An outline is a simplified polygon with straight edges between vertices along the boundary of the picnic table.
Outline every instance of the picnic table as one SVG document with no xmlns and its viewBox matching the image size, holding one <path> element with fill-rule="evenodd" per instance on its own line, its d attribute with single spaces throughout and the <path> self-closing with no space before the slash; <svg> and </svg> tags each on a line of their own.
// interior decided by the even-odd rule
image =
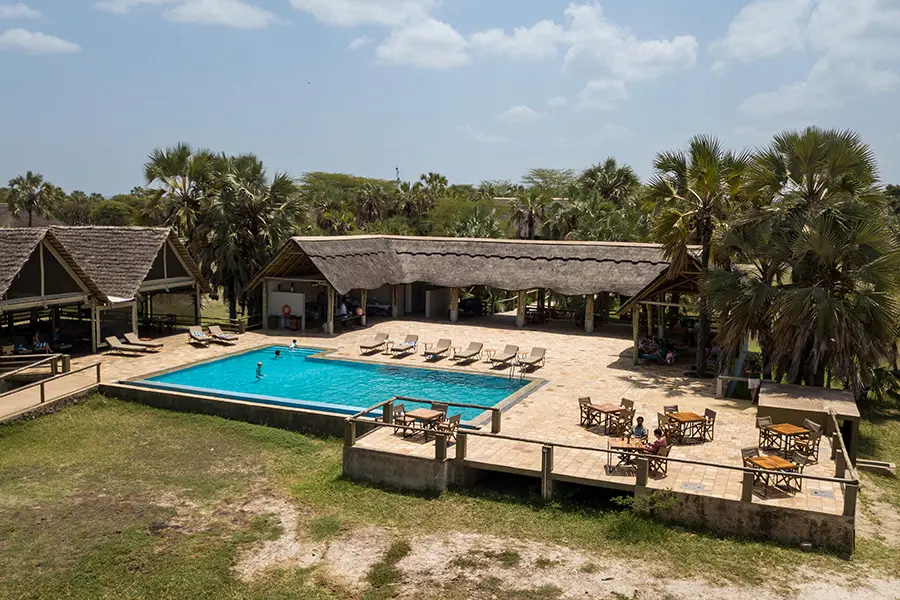
<svg viewBox="0 0 900 600">
<path fill-rule="evenodd" d="M 603 425 L 604 433 L 609 432 L 611 420 L 613 415 L 616 415 L 625 409 L 624 406 L 607 403 L 601 405 L 595 406 L 594 410 L 602 415 L 603 419 Z"/>
<path fill-rule="evenodd" d="M 792 472 L 796 471 L 797 465 L 779 456 L 771 455 L 748 457 L 747 459 L 754 467 L 767 472 L 754 474 L 754 479 L 763 484 L 763 497 L 766 497 L 768 488 L 771 486 L 777 487 L 780 483 L 785 485 Z M 774 484 L 771 483 L 774 478 Z"/>
<path fill-rule="evenodd" d="M 435 429 L 436 425 L 444 418 L 444 412 L 432 409 L 418 408 L 407 412 L 406 411 L 406 416 L 414 419 L 414 421 L 421 423 L 424 429 L 426 429 L 425 434 L 426 442 L 428 438 L 428 429 Z"/>
<path fill-rule="evenodd" d="M 675 432 L 675 437 L 679 443 L 683 443 L 685 438 L 694 439 L 702 438 L 702 425 L 705 421 L 705 417 L 692 412 L 676 412 L 667 414 L 671 425 L 674 425 Z"/>
<path fill-rule="evenodd" d="M 786 423 L 774 424 L 764 428 L 773 435 L 774 450 L 782 454 L 787 458 L 794 445 L 794 438 L 801 436 L 808 436 L 810 431 L 802 427 Z"/>
<path fill-rule="evenodd" d="M 644 453 L 645 449 L 642 441 L 634 438 L 611 439 L 608 444 L 608 448 L 614 451 L 618 451 L 616 465 L 612 466 L 613 453 L 608 453 L 608 472 L 613 473 L 620 467 L 635 467 L 634 459 L 636 454 Z"/>
</svg>

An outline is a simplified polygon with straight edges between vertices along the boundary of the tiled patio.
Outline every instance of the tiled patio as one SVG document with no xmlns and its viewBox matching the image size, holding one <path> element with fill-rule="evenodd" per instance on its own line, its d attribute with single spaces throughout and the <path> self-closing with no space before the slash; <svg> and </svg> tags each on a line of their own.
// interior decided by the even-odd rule
<svg viewBox="0 0 900 600">
<path fill-rule="evenodd" d="M 551 327 L 516 329 L 511 318 L 496 316 L 456 324 L 406 319 L 381 321 L 365 329 L 357 328 L 332 337 L 300 336 L 300 332 L 246 333 L 237 347 L 215 346 L 205 349 L 188 346 L 185 334 L 169 337 L 163 352 L 137 358 L 102 356 L 104 381 L 122 380 L 265 344 L 287 344 L 294 338 L 302 345 L 336 349 L 338 356 L 369 361 L 419 365 L 426 363 L 421 353 L 401 359 L 380 355 L 359 357 L 357 344 L 377 331 L 387 332 L 393 340 L 415 332 L 422 342 L 435 342 L 440 338 L 451 338 L 456 346 L 477 340 L 494 349 L 512 343 L 524 350 L 537 346 L 547 348 L 547 363 L 532 375 L 547 382 L 502 415 L 502 434 L 541 441 L 607 449 L 609 439 L 596 431 L 589 431 L 579 425 L 578 396 L 591 396 L 595 403 L 618 403 L 623 396 L 632 399 L 651 431 L 664 404 L 678 404 L 680 409 L 702 414 L 706 407 L 718 411 L 715 441 L 696 445 L 674 446 L 669 457 L 736 466 L 741 465 L 740 448 L 756 446 L 755 408 L 745 401 L 715 399 L 715 380 L 700 381 L 682 376 L 691 364 L 688 357 L 672 368 L 654 364 L 632 367 L 630 328 L 608 324 L 589 336 L 569 324 L 557 324 Z M 718 468 L 670 463 L 668 477 L 649 481 L 652 487 L 740 500 L 742 472 Z M 518 473 L 540 475 L 541 445 L 469 436 L 467 454 L 469 464 L 483 463 Z M 632 471 L 606 472 L 607 456 L 596 451 L 558 449 L 554 458 L 554 474 L 630 488 L 636 482 Z M 803 491 L 792 497 L 778 494 L 766 499 L 754 495 L 753 502 L 840 515 L 844 507 L 840 485 L 824 482 L 806 482 Z M 358 439 L 358 446 L 409 455 L 434 457 L 434 441 L 425 443 L 420 436 L 405 438 L 383 429 Z M 829 477 L 835 475 L 829 443 L 823 438 L 819 464 L 808 466 L 804 473 Z M 488 372 L 491 366 L 481 362 L 462 367 L 444 359 L 435 366 L 470 372 Z M 73 360 L 73 368 L 96 361 L 94 356 Z"/>
</svg>

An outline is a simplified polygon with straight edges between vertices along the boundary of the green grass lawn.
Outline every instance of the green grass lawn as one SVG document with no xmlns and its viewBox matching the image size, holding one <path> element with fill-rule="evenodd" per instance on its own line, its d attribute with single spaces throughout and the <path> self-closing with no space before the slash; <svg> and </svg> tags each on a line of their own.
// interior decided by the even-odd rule
<svg viewBox="0 0 900 600">
<path fill-rule="evenodd" d="M 723 539 L 664 526 L 630 512 L 570 499 L 546 507 L 536 497 L 499 491 L 476 493 L 449 492 L 438 498 L 394 492 L 358 485 L 340 478 L 341 440 L 310 438 L 295 433 L 204 416 L 166 412 L 97 396 L 52 416 L 0 427 L 0 598 L 227 598 L 346 598 L 346 590 L 322 583 L 316 570 L 281 569 L 251 584 L 240 582 L 231 571 L 238 551 L 257 541 L 279 536 L 280 527 L 267 519 L 243 513 L 235 508 L 261 494 L 286 497 L 302 508 L 300 527 L 309 539 L 323 539 L 365 525 L 390 527 L 399 540 L 413 540 L 424 531 L 465 531 L 558 543 L 602 556 L 645 560 L 656 575 L 687 573 L 723 580 L 753 583 L 776 577 L 790 578 L 795 569 L 846 569 L 846 562 L 830 555 L 810 554 L 763 543 Z M 866 543 L 854 561 L 872 570 L 898 574 L 896 555 Z M 384 569 L 390 575 L 394 563 L 386 556 Z"/>
<path fill-rule="evenodd" d="M 900 411 L 885 411 L 868 414 L 860 423 L 859 457 L 896 463 L 900 465 Z M 886 476 L 870 473 L 865 473 L 865 483 L 877 486 L 882 496 L 881 500 L 897 506 L 900 511 L 900 477 L 894 476 Z"/>
</svg>

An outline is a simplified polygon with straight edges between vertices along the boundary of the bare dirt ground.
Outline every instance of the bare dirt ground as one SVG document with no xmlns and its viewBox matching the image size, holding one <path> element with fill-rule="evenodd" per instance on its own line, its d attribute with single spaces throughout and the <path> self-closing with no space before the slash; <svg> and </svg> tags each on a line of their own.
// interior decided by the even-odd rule
<svg viewBox="0 0 900 600">
<path fill-rule="evenodd" d="M 723 600 L 756 600 L 762 595 L 774 598 L 806 597 L 836 599 L 875 600 L 900 599 L 900 581 L 874 578 L 851 582 L 837 574 L 798 570 L 790 585 L 744 586 L 714 583 L 704 579 L 671 577 L 667 574 L 655 574 L 645 563 L 599 557 L 557 545 L 467 533 L 449 532 L 445 534 L 408 538 L 412 551 L 397 564 L 403 579 L 396 597 L 421 600 L 433 598 L 597 598 Z M 392 542 L 402 537 L 396 532 L 386 528 L 368 527 L 341 531 L 327 540 L 313 540 L 301 523 L 307 515 L 285 500 L 267 496 L 245 503 L 239 510 L 278 519 L 282 530 L 281 536 L 245 550 L 234 567 L 237 576 L 250 581 L 272 568 L 316 567 L 321 579 L 356 594 L 362 594 L 366 586 L 365 576 L 370 567 L 380 560 Z"/>
</svg>

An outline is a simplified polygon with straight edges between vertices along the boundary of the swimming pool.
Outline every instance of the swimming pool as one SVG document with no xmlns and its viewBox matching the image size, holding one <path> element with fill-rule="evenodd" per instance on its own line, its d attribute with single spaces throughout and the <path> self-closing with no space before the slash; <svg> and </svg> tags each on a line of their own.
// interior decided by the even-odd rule
<svg viewBox="0 0 900 600">
<path fill-rule="evenodd" d="M 495 407 L 532 382 L 509 379 L 505 376 L 494 376 L 323 358 L 321 349 L 301 348 L 291 351 L 286 347 L 272 346 L 161 374 L 134 383 L 145 386 L 271 404 L 351 414 L 397 395 L 432 401 L 464 403 Z M 450 408 L 449 415 L 460 413 L 463 421 L 475 421 L 483 412 L 476 409 Z M 263 378 L 256 378 L 257 365 L 261 361 Z M 415 403 L 405 402 L 407 410 L 420 406 Z M 280 351 L 281 356 L 276 358 L 275 351 Z"/>
</svg>

